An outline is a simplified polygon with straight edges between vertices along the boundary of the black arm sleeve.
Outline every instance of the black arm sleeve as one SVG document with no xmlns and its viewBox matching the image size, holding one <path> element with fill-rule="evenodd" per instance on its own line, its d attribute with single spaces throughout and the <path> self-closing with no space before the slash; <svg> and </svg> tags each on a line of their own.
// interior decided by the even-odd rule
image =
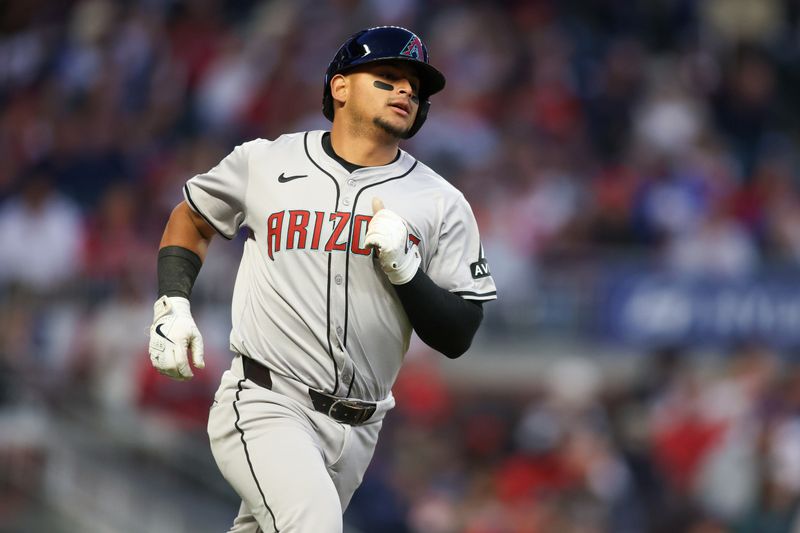
<svg viewBox="0 0 800 533">
<path fill-rule="evenodd" d="M 159 250 L 157 266 L 158 284 L 158 293 L 159 297 L 164 295 L 169 296 L 179 296 L 189 299 L 194 284 L 202 264 L 200 257 L 190 250 L 177 246 L 167 246 Z"/>
<path fill-rule="evenodd" d="M 466 300 L 436 285 L 420 268 L 410 282 L 402 285 L 395 285 L 394 288 L 416 333 L 427 345 L 448 357 L 454 359 L 466 352 L 483 318 L 483 308 L 480 302 Z"/>
</svg>

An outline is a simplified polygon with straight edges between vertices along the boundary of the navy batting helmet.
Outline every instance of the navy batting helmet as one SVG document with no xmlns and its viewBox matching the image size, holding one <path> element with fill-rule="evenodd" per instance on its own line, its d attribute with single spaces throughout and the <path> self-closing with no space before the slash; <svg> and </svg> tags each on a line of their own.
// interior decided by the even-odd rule
<svg viewBox="0 0 800 533">
<path fill-rule="evenodd" d="M 326 71 L 323 98 L 323 113 L 326 118 L 333 121 L 334 112 L 330 84 L 332 78 L 337 74 L 345 72 L 365 64 L 382 61 L 405 61 L 413 64 L 420 80 L 419 98 L 420 102 L 415 120 L 405 138 L 413 136 L 420 128 L 426 119 L 430 104 L 428 97 L 442 90 L 445 85 L 445 79 L 442 73 L 429 64 L 427 48 L 418 36 L 405 28 L 393 26 L 381 26 L 360 31 L 348 38 L 335 54 Z"/>
</svg>

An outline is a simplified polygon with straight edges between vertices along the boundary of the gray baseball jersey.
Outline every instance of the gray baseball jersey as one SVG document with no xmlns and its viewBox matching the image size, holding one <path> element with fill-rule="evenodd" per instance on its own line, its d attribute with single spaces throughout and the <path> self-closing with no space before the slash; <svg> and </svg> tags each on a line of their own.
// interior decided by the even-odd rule
<svg viewBox="0 0 800 533">
<path fill-rule="evenodd" d="M 371 200 L 376 196 L 408 222 L 410 242 L 418 245 L 424 270 L 437 285 L 470 300 L 496 299 L 496 288 L 484 258 L 476 221 L 465 197 L 438 174 L 402 150 L 395 162 L 379 167 L 367 167 L 348 172 L 322 149 L 323 130 L 283 135 L 274 141 L 259 139 L 238 146 L 212 170 L 189 179 L 183 191 L 188 204 L 222 235 L 231 240 L 243 226 L 249 229 L 233 295 L 231 349 L 261 362 L 274 372 L 335 395 L 376 401 L 388 397 L 409 344 L 412 327 L 394 291 L 364 240 L 372 213 Z"/>
<path fill-rule="evenodd" d="M 269 389 L 244 378 L 244 357 L 236 356 L 221 380 L 209 418 L 208 430 L 213 454 L 223 475 L 242 498 L 242 505 L 231 532 L 244 533 L 262 531 L 341 532 L 342 516 L 370 461 L 385 412 L 395 404 L 390 391 L 407 350 L 412 328 L 402 306 L 365 239 L 375 196 L 408 222 L 409 244 L 419 247 L 422 268 L 435 283 L 467 299 L 494 300 L 495 287 L 482 253 L 476 222 L 464 196 L 429 168 L 402 151 L 391 164 L 348 171 L 322 149 L 322 131 L 283 135 L 274 141 L 256 140 L 237 147 L 215 169 L 190 179 L 183 190 L 188 204 L 226 238 L 232 238 L 245 226 L 248 233 L 233 295 L 231 349 L 268 367 L 273 374 Z M 364 425 L 344 425 L 311 407 L 309 387 L 339 396 L 378 402 L 374 413 Z"/>
</svg>

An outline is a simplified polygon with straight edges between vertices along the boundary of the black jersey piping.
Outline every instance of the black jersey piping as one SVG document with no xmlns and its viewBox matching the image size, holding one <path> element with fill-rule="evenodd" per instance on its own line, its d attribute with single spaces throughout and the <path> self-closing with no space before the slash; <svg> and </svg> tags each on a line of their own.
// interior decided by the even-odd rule
<svg viewBox="0 0 800 533">
<path fill-rule="evenodd" d="M 496 291 L 494 291 L 483 293 L 478 293 L 470 291 L 453 291 L 453 295 L 454 294 L 461 296 L 465 296 L 484 297 L 496 296 Z"/>
<path fill-rule="evenodd" d="M 236 415 L 236 419 L 234 423 L 235 427 L 239 433 L 241 442 L 242 442 L 246 458 L 250 471 L 259 493 L 266 508 L 272 518 L 275 533 L 279 533 L 274 513 L 273 512 L 267 503 L 265 496 L 255 472 L 249 453 L 247 444 L 244 437 L 244 432 L 240 426 L 240 413 L 237 407 L 237 404 L 240 400 L 240 394 L 242 391 L 242 385 L 246 379 L 240 379 L 237 384 L 237 390 L 236 397 L 232 405 Z"/>
<path fill-rule="evenodd" d="M 416 160 L 407 171 L 400 175 L 388 178 L 382 181 L 368 185 L 359 190 L 354 197 L 349 224 L 350 226 L 348 235 L 347 248 L 349 250 L 353 235 L 354 226 L 353 221 L 355 217 L 355 211 L 358 204 L 358 199 L 363 192 L 368 189 L 385 183 L 403 178 L 412 172 L 418 164 Z M 345 270 L 345 308 L 344 331 L 343 344 L 346 348 L 347 342 L 349 307 L 349 271 L 350 253 L 347 252 Z M 355 370 L 348 387 L 347 397 L 349 397 L 355 378 Z"/>
<path fill-rule="evenodd" d="M 327 328 L 327 338 L 328 352 L 334 366 L 334 375 L 335 379 L 333 388 L 330 393 L 335 395 L 339 386 L 339 378 L 338 365 L 334 356 L 331 341 L 331 276 L 332 254 L 329 253 L 328 257 L 327 276 L 326 316 Z M 339 185 L 335 178 L 318 164 L 311 156 L 308 149 L 308 141 L 309 131 L 304 134 L 304 149 L 307 157 L 317 168 L 331 179 L 335 186 L 336 190 L 336 198 L 334 211 L 338 213 L 338 208 L 340 193 Z"/>
<path fill-rule="evenodd" d="M 197 206 L 191 197 L 188 185 L 184 184 L 184 191 L 187 199 L 193 210 L 197 213 L 218 233 L 227 240 L 232 240 L 233 236 L 228 236 L 220 230 L 216 226 Z"/>
</svg>

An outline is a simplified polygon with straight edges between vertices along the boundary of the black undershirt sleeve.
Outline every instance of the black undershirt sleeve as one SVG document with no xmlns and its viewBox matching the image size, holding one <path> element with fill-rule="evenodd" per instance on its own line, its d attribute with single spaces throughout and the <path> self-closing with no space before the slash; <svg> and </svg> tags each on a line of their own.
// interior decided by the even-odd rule
<svg viewBox="0 0 800 533">
<path fill-rule="evenodd" d="M 190 250 L 179 246 L 167 246 L 159 250 L 157 263 L 158 291 L 159 296 L 177 296 L 189 299 L 194 284 L 203 263 L 198 255 Z"/>
<path fill-rule="evenodd" d="M 422 341 L 432 348 L 453 359 L 462 355 L 469 347 L 483 317 L 482 302 L 467 300 L 436 285 L 420 268 L 410 282 L 402 285 L 395 285 L 394 288 L 415 331 Z"/>
</svg>

